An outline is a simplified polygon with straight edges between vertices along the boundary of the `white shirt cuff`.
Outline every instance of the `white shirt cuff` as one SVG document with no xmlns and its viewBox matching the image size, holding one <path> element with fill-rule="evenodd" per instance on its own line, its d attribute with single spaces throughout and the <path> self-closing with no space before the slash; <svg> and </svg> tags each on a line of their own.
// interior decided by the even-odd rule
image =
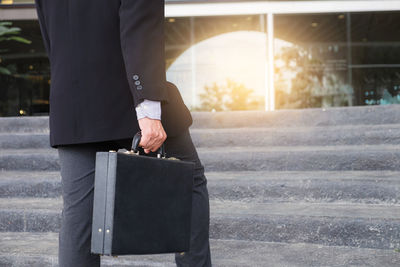
<svg viewBox="0 0 400 267">
<path fill-rule="evenodd" d="M 146 99 L 142 102 L 135 108 L 138 120 L 142 118 L 147 117 L 152 119 L 156 119 L 161 120 L 161 105 L 160 101 L 155 101 Z"/>
</svg>

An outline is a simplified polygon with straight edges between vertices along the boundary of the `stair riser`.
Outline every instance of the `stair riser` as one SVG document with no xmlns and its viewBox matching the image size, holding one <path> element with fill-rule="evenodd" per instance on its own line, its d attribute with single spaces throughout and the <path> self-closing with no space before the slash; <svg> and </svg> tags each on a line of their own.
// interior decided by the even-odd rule
<svg viewBox="0 0 400 267">
<path fill-rule="evenodd" d="M 55 182 L 51 181 L 27 182 L 16 181 L 16 182 L 9 181 L 9 182 L 0 183 L 0 196 L 3 197 L 51 197 L 49 198 L 59 197 L 61 194 L 61 182 L 59 181 Z"/>
<path fill-rule="evenodd" d="M 272 112 L 258 111 L 220 112 L 192 112 L 193 120 L 193 128 L 225 128 L 248 127 L 282 127 L 327 126 L 350 125 L 359 125 L 396 124 L 400 123 L 400 116 L 396 116 L 400 113 L 400 105 L 389 105 L 385 106 L 380 106 L 346 107 L 322 109 L 318 108 L 314 109 L 305 109 L 277 110 Z"/>
<path fill-rule="evenodd" d="M 310 129 L 310 131 L 306 133 L 302 132 L 290 132 L 284 133 L 280 132 L 252 131 L 244 129 L 243 131 L 237 132 L 216 132 L 211 130 L 206 132 L 192 132 L 192 138 L 196 147 L 222 147 L 245 146 L 309 146 L 342 145 L 355 145 L 400 144 L 400 130 L 393 131 L 389 132 L 385 130 L 379 131 L 375 131 L 372 133 L 361 132 L 358 130 L 354 132 L 346 131 L 341 133 L 337 130 L 327 131 L 314 131 Z"/>
<path fill-rule="evenodd" d="M 207 152 L 205 149 L 199 153 L 201 160 L 207 171 L 306 171 L 314 171 L 319 170 L 334 171 L 357 170 L 400 170 L 400 152 L 372 151 L 283 151 L 261 152 L 257 151 L 250 153 L 237 151 L 233 152 L 229 151 Z"/>
<path fill-rule="evenodd" d="M 24 212 L 22 211 L 4 210 L 0 210 L 0 231 L 5 232 L 55 232 L 59 230 L 60 224 L 60 219 L 61 215 L 58 213 L 50 211 L 34 211 L 32 212 L 28 211 Z"/>
<path fill-rule="evenodd" d="M 220 182 L 216 184 L 209 182 L 208 185 L 209 194 L 211 199 L 219 199 L 252 202 L 289 202 L 293 201 L 310 202 L 340 202 L 386 204 L 395 204 L 400 203 L 400 187 L 397 182 L 385 183 L 381 181 L 373 182 L 360 180 L 356 182 L 324 181 L 319 180 L 298 182 L 288 181 L 284 181 L 270 183 L 266 182 L 254 183 L 246 183 L 246 182 L 231 184 Z"/>
<path fill-rule="evenodd" d="M 58 267 L 58 256 L 38 255 L 34 256 L 28 255 L 9 255 L 7 256 L 0 256 L 0 266 L 5 267 Z M 143 261 L 129 260 L 111 257 L 101 257 L 101 266 L 103 267 L 107 266 L 114 267 L 130 267 L 134 266 L 141 267 L 172 267 L 176 266 L 171 259 L 173 256 L 173 254 L 169 254 L 170 258 L 163 263 L 148 261 Z M 229 267 L 233 265 L 227 265 L 227 264 L 222 266 Z M 213 265 L 215 262 L 213 260 Z M 126 256 L 123 257 L 126 258 Z"/>
<path fill-rule="evenodd" d="M 392 151 L 305 151 L 271 151 L 246 153 L 238 151 L 226 151 L 210 152 L 204 150 L 199 152 L 199 156 L 207 171 L 302 171 L 325 170 L 330 171 L 353 170 L 383 170 L 400 171 L 400 152 Z M 0 169 L 7 170 L 59 170 L 58 154 L 54 153 L 49 154 L 17 155 L 13 154 L 0 156 Z"/>
<path fill-rule="evenodd" d="M 295 266 L 299 267 L 334 266 L 352 266 L 391 267 L 400 265 L 400 255 L 391 249 L 370 249 L 350 247 L 324 246 L 304 243 L 296 244 L 261 242 L 234 240 L 216 240 L 210 239 L 210 247 L 213 266 L 228 267 Z M 0 256 L 0 266 L 37 267 L 52 267 L 57 266 L 58 238 L 56 233 L 51 233 L 52 239 L 48 238 L 49 233 L 11 233 L 0 233 L 2 238 L 8 240 L 2 245 L 3 252 Z M 124 267 L 130 266 L 151 267 L 176 267 L 173 253 L 154 255 L 156 254 L 112 257 L 106 256 L 101 257 L 101 266 Z M 29 253 L 25 248 L 29 246 Z"/>
<path fill-rule="evenodd" d="M 49 116 L 40 116 L 38 117 L 0 117 L 0 133 L 49 133 Z"/>
<path fill-rule="evenodd" d="M 194 131 L 191 133 L 193 141 L 196 147 L 217 147 L 244 146 L 248 145 L 255 146 L 312 146 L 335 145 L 391 144 L 400 145 L 400 130 L 395 130 L 388 132 L 387 130 L 375 131 L 371 133 L 359 131 L 339 133 L 336 131 L 311 131 L 306 133 L 298 132 L 279 133 L 262 131 L 247 131 L 244 129 L 243 131 L 231 133 L 232 132 L 216 132 L 211 130 L 206 132 L 198 132 Z M 10 134 L 0 136 L 0 149 L 13 149 L 36 148 L 50 148 L 49 141 L 49 134 L 20 135 Z"/>
<path fill-rule="evenodd" d="M 12 134 L 8 135 L 1 135 L 0 138 L 0 149 L 16 149 L 37 148 L 50 148 L 49 139 L 49 135 L 47 134 L 27 134 L 19 135 Z"/>
<path fill-rule="evenodd" d="M 386 249 L 400 247 L 400 221 L 396 220 L 387 220 L 383 219 L 377 220 L 342 218 L 317 218 L 301 216 L 281 216 L 271 215 L 267 217 L 261 217 L 250 215 L 245 218 L 240 218 L 229 216 L 211 216 L 210 229 L 210 238 L 217 239 L 230 239 L 294 243 L 299 242 L 327 245 L 348 246 L 367 248 L 375 248 Z M 60 224 L 60 214 L 55 212 L 27 212 L 2 211 L 0 214 L 0 231 L 12 232 L 41 232 L 58 231 Z"/>
<path fill-rule="evenodd" d="M 400 123 L 400 116 L 395 116 L 400 113 L 400 105 L 387 105 L 385 106 L 342 107 L 338 108 L 319 109 L 321 108 L 309 109 L 278 110 L 273 112 L 257 111 L 210 112 L 192 112 L 193 122 L 192 128 L 225 128 L 248 127 L 272 127 L 283 126 L 287 127 L 298 126 L 321 126 L 336 125 L 387 124 Z M 41 116 L 37 117 L 16 117 L 0 118 L 0 132 L 28 132 L 35 131 L 42 132 L 48 130 L 49 122 L 48 116 Z"/>
<path fill-rule="evenodd" d="M 210 230 L 210 234 L 214 239 L 224 238 L 228 239 L 249 240 L 277 242 L 300 243 L 311 243 L 324 245 L 347 246 L 367 248 L 377 248 L 384 249 L 400 247 L 400 221 L 390 220 L 347 219 L 345 218 L 317 218 L 301 216 L 297 217 L 274 216 L 272 215 L 267 217 L 253 217 L 249 216 L 246 218 L 224 217 L 212 218 L 212 226 Z"/>
<path fill-rule="evenodd" d="M 0 266 L 9 267 L 58 267 L 58 258 L 54 256 L 53 257 L 47 256 L 41 255 L 43 256 L 36 255 L 38 256 L 22 255 L 10 255 L 6 256 L 0 256 Z"/>
<path fill-rule="evenodd" d="M 60 167 L 57 153 L 49 153 L 47 154 L 20 154 L 0 155 L 0 169 L 5 170 L 13 170 L 40 171 L 38 170 L 45 171 L 55 171 L 60 170 Z"/>
<path fill-rule="evenodd" d="M 400 187 L 397 182 L 359 180 L 355 182 L 347 181 L 326 181 L 318 179 L 316 180 L 292 181 L 288 180 L 274 181 L 254 181 L 250 182 L 246 181 L 208 181 L 208 188 L 210 199 L 218 199 L 262 202 L 291 201 L 314 202 L 330 202 L 341 201 L 357 203 L 392 204 L 400 203 Z M 36 182 L 14 181 L 10 181 L 6 183 L 0 183 L 0 197 L 57 197 L 61 195 L 61 185 L 60 181 L 42 181 Z"/>
</svg>

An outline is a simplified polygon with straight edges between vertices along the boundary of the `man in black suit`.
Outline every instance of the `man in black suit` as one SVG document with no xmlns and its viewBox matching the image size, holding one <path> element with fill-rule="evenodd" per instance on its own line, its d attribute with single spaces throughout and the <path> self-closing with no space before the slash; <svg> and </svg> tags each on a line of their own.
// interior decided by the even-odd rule
<svg viewBox="0 0 400 267">
<path fill-rule="evenodd" d="M 92 213 L 95 153 L 112 149 L 125 148 L 129 149 L 134 135 L 140 130 L 142 134 L 140 145 L 145 153 L 152 154 L 164 143 L 168 155 L 196 163 L 194 179 L 192 223 L 190 251 L 183 254 L 175 254 L 175 260 L 178 266 L 211 266 L 209 242 L 209 208 L 207 182 L 202 165 L 192 142 L 188 128 L 192 124 L 192 119 L 180 96 L 178 89 L 172 83 L 166 82 L 165 71 L 164 24 L 164 0 L 36 0 L 36 8 L 45 47 L 48 54 L 51 68 L 50 111 L 49 119 L 51 147 L 59 149 L 63 195 L 64 202 L 59 240 L 59 266 L 100 266 L 100 256 L 90 254 L 91 217 Z"/>
</svg>

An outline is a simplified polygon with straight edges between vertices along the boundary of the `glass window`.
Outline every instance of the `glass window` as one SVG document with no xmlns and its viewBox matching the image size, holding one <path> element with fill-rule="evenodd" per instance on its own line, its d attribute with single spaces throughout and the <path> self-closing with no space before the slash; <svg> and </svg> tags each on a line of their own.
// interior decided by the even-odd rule
<svg viewBox="0 0 400 267">
<path fill-rule="evenodd" d="M 263 15 L 246 16 L 194 17 L 189 19 L 185 25 L 176 25 L 174 32 L 179 32 L 180 38 L 185 45 L 184 49 L 167 69 L 167 79 L 175 83 L 181 90 L 185 103 L 193 110 L 202 110 L 206 111 L 260 109 L 264 109 L 266 49 L 266 39 Z M 190 46 L 186 47 L 185 39 L 189 42 Z"/>
<path fill-rule="evenodd" d="M 326 14 L 276 15 L 274 21 L 274 33 L 275 73 L 274 80 L 277 109 L 345 106 L 353 104 L 353 91 L 348 79 L 348 52 L 346 40 L 346 14 Z"/>
<path fill-rule="evenodd" d="M 50 80 L 49 63 L 43 45 L 38 21 L 34 20 L 21 20 L 17 21 L 2 22 L 2 31 L 8 31 L 12 30 L 16 34 L 8 34 L 2 35 L 10 38 L 0 41 L 0 116 L 37 115 L 48 114 L 49 109 L 48 105 Z"/>
<path fill-rule="evenodd" d="M 351 14 L 351 30 L 352 78 L 356 96 L 356 105 L 380 105 L 396 103 L 400 103 L 400 29 L 399 25 L 400 17 L 400 12 L 370 12 L 366 13 L 355 13 Z"/>
<path fill-rule="evenodd" d="M 277 109 L 345 106 L 358 105 L 379 105 L 400 103 L 400 28 L 397 23 L 400 19 L 400 12 L 387 12 L 335 13 L 307 14 L 284 14 L 274 15 L 274 69 L 275 105 Z M 178 86 L 186 104 L 193 110 L 264 110 L 267 84 L 266 76 L 267 54 L 266 15 L 192 17 L 166 18 L 165 29 L 165 42 L 167 79 Z M 2 21 L 2 31 L 14 28 L 15 34 L 2 35 L 10 40 L 0 40 L 0 116 L 37 115 L 47 115 L 49 110 L 50 69 L 37 20 Z M 12 1 L 12 3 L 22 3 L 22 1 Z"/>
</svg>

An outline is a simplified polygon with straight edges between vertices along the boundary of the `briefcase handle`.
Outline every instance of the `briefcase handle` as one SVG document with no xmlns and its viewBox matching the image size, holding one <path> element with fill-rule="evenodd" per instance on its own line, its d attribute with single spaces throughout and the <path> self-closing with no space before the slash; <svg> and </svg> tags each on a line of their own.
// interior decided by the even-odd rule
<svg viewBox="0 0 400 267">
<path fill-rule="evenodd" d="M 138 148 L 141 140 L 141 131 L 138 131 L 133 138 L 132 144 L 131 151 L 138 154 L 139 152 Z M 164 142 L 159 148 L 157 151 L 157 158 L 165 158 L 166 156 L 164 144 Z"/>
</svg>

